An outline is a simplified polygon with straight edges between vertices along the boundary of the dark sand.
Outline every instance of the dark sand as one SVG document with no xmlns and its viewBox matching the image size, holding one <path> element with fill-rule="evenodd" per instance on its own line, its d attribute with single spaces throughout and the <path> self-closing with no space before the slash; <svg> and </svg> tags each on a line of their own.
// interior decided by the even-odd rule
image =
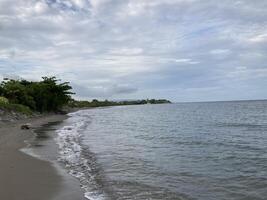
<svg viewBox="0 0 267 200">
<path fill-rule="evenodd" d="M 60 121 L 64 120 L 67 117 L 64 115 L 50 115 L 41 117 L 9 123 L 1 124 L 0 127 L 0 200 L 75 200 L 84 200 L 83 193 L 79 186 L 79 182 L 68 174 L 63 170 L 61 170 L 52 163 L 34 158 L 18 150 L 26 145 L 24 141 L 33 137 L 34 137 L 33 130 L 21 130 L 20 128 L 21 124 L 27 123 L 31 123 L 33 127 L 38 127 L 49 122 Z"/>
</svg>

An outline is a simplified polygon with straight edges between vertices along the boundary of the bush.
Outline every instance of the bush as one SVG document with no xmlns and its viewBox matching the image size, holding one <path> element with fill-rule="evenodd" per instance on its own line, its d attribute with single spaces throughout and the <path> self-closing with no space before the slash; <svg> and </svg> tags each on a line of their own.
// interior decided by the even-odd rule
<svg viewBox="0 0 267 200">
<path fill-rule="evenodd" d="M 0 96 L 0 103 L 3 104 L 8 104 L 9 102 L 7 98 L 3 97 Z"/>
<path fill-rule="evenodd" d="M 19 104 L 10 104 L 11 109 L 15 111 L 19 112 L 26 115 L 31 115 L 33 114 L 30 108 L 26 106 Z"/>
<path fill-rule="evenodd" d="M 12 104 L 0 101 L 0 109 L 4 109 L 5 110 L 18 112 L 26 115 L 32 115 L 33 113 L 29 107 L 23 105 L 17 104 Z"/>
</svg>

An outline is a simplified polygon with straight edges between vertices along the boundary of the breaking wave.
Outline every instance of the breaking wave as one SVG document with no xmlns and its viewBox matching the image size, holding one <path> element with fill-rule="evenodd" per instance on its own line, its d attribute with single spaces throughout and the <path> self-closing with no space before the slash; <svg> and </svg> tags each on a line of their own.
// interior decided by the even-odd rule
<svg viewBox="0 0 267 200">
<path fill-rule="evenodd" d="M 59 157 L 58 159 L 60 163 L 63 163 L 69 174 L 77 178 L 80 182 L 81 186 L 85 193 L 84 194 L 85 197 L 90 200 L 103 200 L 108 199 L 97 183 L 96 179 L 95 168 L 95 162 L 93 158 L 87 158 L 88 155 L 85 156 L 81 142 L 81 138 L 83 137 L 82 133 L 90 123 L 90 117 L 88 112 L 82 110 L 74 113 L 69 114 L 70 118 L 65 121 L 65 125 L 60 129 L 56 131 L 57 135 L 56 139 L 59 149 Z"/>
</svg>

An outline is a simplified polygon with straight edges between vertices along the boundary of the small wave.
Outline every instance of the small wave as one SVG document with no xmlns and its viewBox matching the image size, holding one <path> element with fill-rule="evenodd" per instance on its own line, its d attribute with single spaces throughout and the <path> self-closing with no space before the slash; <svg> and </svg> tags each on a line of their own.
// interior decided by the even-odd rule
<svg viewBox="0 0 267 200">
<path fill-rule="evenodd" d="M 90 160 L 87 160 L 83 154 L 81 143 L 82 132 L 84 131 L 89 123 L 89 116 L 82 111 L 78 111 L 78 112 L 70 114 L 70 118 L 66 120 L 67 125 L 56 131 L 57 135 L 56 141 L 59 147 L 59 156 L 58 160 L 63 163 L 70 174 L 75 177 L 80 181 L 81 187 L 85 192 L 84 195 L 87 199 L 92 200 L 103 200 L 107 198 L 103 191 L 102 192 L 96 183 L 92 168 L 90 165 Z"/>
<path fill-rule="evenodd" d="M 38 160 L 42 160 L 41 156 L 40 156 L 33 151 L 28 145 L 27 147 L 20 149 L 21 153 L 22 151 L 23 153 L 35 158 L 40 159 Z"/>
<path fill-rule="evenodd" d="M 216 123 L 215 125 L 218 127 L 226 127 L 241 128 L 245 128 L 256 129 L 254 128 L 266 130 L 267 126 L 266 124 L 259 124 L 243 123 Z"/>
</svg>

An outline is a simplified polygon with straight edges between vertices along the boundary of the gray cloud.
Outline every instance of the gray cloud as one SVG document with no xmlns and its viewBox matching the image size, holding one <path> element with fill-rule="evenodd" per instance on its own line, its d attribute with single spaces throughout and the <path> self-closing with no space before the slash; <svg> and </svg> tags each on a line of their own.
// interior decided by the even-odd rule
<svg viewBox="0 0 267 200">
<path fill-rule="evenodd" d="M 18 75 L 24 78 L 37 79 L 45 75 L 56 75 L 61 79 L 71 81 L 78 96 L 91 98 L 95 97 L 108 98 L 129 98 L 164 97 L 179 101 L 194 100 L 254 98 L 267 98 L 266 94 L 267 78 L 266 54 L 267 46 L 267 2 L 260 0 L 228 0 L 224 1 L 208 0 L 105 0 L 0 0 L 0 74 L 14 76 Z"/>
<path fill-rule="evenodd" d="M 111 85 L 113 86 L 106 85 L 90 87 L 73 84 L 72 85 L 76 92 L 76 96 L 81 99 L 86 99 L 91 98 L 89 99 L 98 98 L 105 99 L 114 97 L 114 95 L 119 95 L 123 94 L 128 95 L 137 91 L 137 90 L 138 89 L 128 85 Z"/>
</svg>

